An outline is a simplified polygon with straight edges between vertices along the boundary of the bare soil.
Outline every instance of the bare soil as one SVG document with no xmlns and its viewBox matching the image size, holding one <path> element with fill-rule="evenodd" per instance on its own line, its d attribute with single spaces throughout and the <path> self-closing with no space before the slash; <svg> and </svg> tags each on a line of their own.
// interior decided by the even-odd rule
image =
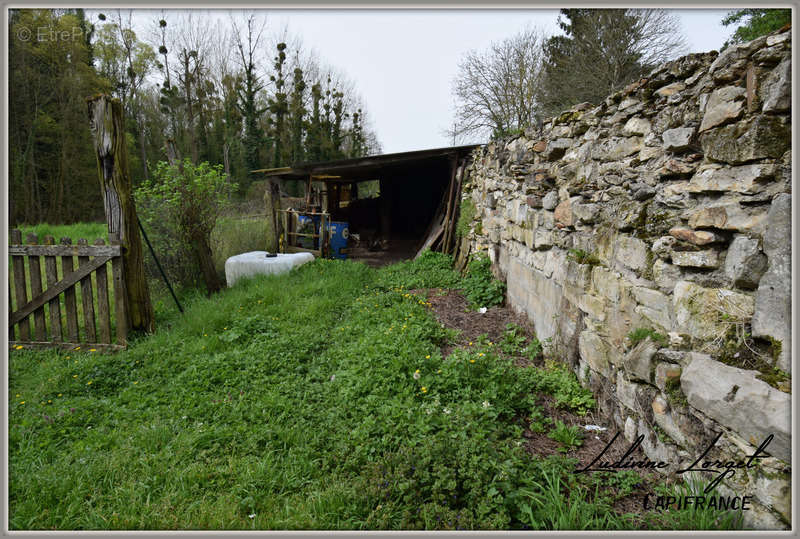
<svg viewBox="0 0 800 539">
<path fill-rule="evenodd" d="M 439 289 L 411 290 L 411 292 L 429 301 L 436 317 L 446 328 L 459 330 L 460 334 L 455 342 L 442 348 L 442 356 L 447 356 L 456 348 L 466 347 L 484 333 L 492 343 L 501 340 L 508 324 L 514 324 L 523 329 L 529 342 L 535 335 L 534 328 L 526 316 L 515 312 L 506 305 L 489 308 L 483 313 L 469 309 L 468 302 L 458 290 Z M 583 443 L 580 447 L 567 452 L 566 456 L 577 459 L 579 469 L 587 466 L 603 451 L 617 432 L 610 420 L 597 416 L 591 412 L 584 416 L 579 416 L 571 412 L 556 407 L 552 395 L 540 394 L 537 403 L 554 421 L 559 420 L 569 426 L 579 425 L 584 434 Z M 639 472 L 641 479 L 634 492 L 616 502 L 613 508 L 619 513 L 643 514 L 643 496 L 654 495 L 653 484 L 665 478 L 654 472 Z M 536 433 L 525 427 L 523 444 L 530 454 L 540 457 L 562 453 L 560 443 L 548 437 L 547 432 Z M 603 456 L 603 460 L 614 462 L 623 456 L 630 446 L 621 434 Z M 522 357 L 515 357 L 515 364 L 521 368 L 543 364 L 541 359 L 534 362 Z M 629 456 L 636 460 L 647 460 L 646 455 L 638 448 Z M 605 427 L 606 431 L 590 431 L 585 429 L 585 425 L 597 425 Z M 519 419 L 527 424 L 526 418 Z"/>
</svg>

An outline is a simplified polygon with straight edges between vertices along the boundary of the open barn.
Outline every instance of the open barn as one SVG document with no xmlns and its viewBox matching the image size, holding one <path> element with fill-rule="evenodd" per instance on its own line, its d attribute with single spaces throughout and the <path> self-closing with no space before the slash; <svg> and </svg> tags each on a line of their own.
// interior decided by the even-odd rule
<svg viewBox="0 0 800 539">
<path fill-rule="evenodd" d="M 455 232 L 461 188 L 472 151 L 477 145 L 459 146 L 295 165 L 287 167 L 254 171 L 270 178 L 277 246 L 288 252 L 311 250 L 323 255 L 362 260 L 373 266 L 411 258 L 426 248 L 430 248 L 453 254 L 457 251 Z M 282 182 L 301 182 L 305 188 L 302 202 L 287 212 L 283 204 L 277 204 Z M 322 234 L 321 248 L 318 218 L 334 224 L 334 233 L 328 236 Z M 313 220 L 313 233 L 305 235 L 297 230 Z M 345 237 L 337 240 L 337 232 Z"/>
</svg>

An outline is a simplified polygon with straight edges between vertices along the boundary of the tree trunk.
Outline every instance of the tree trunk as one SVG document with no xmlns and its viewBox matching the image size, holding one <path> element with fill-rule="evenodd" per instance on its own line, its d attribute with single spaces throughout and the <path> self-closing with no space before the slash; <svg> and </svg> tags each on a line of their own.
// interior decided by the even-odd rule
<svg viewBox="0 0 800 539">
<path fill-rule="evenodd" d="M 207 239 L 204 235 L 196 235 L 192 241 L 192 248 L 196 256 L 197 262 L 201 269 L 209 296 L 213 293 L 218 292 L 222 286 L 221 282 L 214 266 L 212 252 Z"/>
<path fill-rule="evenodd" d="M 144 269 L 144 257 L 137 216 L 131 189 L 131 182 L 125 138 L 124 122 L 121 102 L 106 95 L 99 95 L 88 99 L 88 117 L 97 159 L 99 176 L 109 234 L 118 234 L 123 247 L 123 266 L 128 310 L 129 328 L 151 332 L 155 330 L 154 314 Z"/>
</svg>

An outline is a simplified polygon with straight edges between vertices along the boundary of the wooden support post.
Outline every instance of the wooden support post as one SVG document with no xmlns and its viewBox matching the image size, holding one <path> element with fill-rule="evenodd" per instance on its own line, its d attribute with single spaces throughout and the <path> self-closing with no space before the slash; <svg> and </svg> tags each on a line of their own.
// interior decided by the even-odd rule
<svg viewBox="0 0 800 539">
<path fill-rule="evenodd" d="M 269 179 L 267 188 L 265 192 L 265 200 L 267 212 L 271 219 L 272 228 L 274 240 L 274 245 L 271 252 L 277 252 L 280 250 L 281 222 L 279 218 L 280 204 L 280 189 L 277 181 Z"/>
<path fill-rule="evenodd" d="M 150 332 L 155 331 L 155 319 L 144 268 L 144 255 L 132 193 L 122 107 L 120 101 L 105 95 L 100 95 L 88 99 L 88 113 L 90 128 L 96 152 L 99 176 L 109 234 L 118 234 L 123 247 L 124 271 L 127 310 L 130 328 Z"/>
<path fill-rule="evenodd" d="M 28 303 L 24 258 L 23 256 L 12 256 L 12 264 L 16 303 L 18 309 Z M 19 322 L 20 341 L 30 341 L 30 320 L 27 318 Z M 22 243 L 22 232 L 16 229 L 11 231 L 11 243 L 21 245 Z"/>
</svg>

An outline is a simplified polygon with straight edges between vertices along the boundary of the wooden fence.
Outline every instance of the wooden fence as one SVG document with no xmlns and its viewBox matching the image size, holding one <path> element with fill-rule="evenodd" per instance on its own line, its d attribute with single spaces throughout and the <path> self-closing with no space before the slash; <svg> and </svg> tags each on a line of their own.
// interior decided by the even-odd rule
<svg viewBox="0 0 800 539">
<path fill-rule="evenodd" d="M 80 239 L 73 246 L 71 238 L 63 238 L 58 246 L 51 235 L 45 236 L 41 246 L 35 234 L 29 234 L 24 245 L 21 230 L 12 230 L 9 251 L 11 266 L 9 285 L 9 343 L 11 347 L 38 348 L 58 347 L 72 350 L 78 347 L 100 351 L 113 351 L 125 348 L 127 341 L 127 315 L 122 249 L 117 238 L 113 234 L 109 246 L 100 238 L 91 245 L 84 239 Z M 115 343 L 112 343 L 112 327 L 115 327 Z M 12 308 L 12 278 L 15 303 Z M 44 257 L 44 276 L 40 261 Z M 110 275 L 107 266 L 110 262 L 111 268 Z M 96 276 L 93 284 L 92 273 Z"/>
</svg>

